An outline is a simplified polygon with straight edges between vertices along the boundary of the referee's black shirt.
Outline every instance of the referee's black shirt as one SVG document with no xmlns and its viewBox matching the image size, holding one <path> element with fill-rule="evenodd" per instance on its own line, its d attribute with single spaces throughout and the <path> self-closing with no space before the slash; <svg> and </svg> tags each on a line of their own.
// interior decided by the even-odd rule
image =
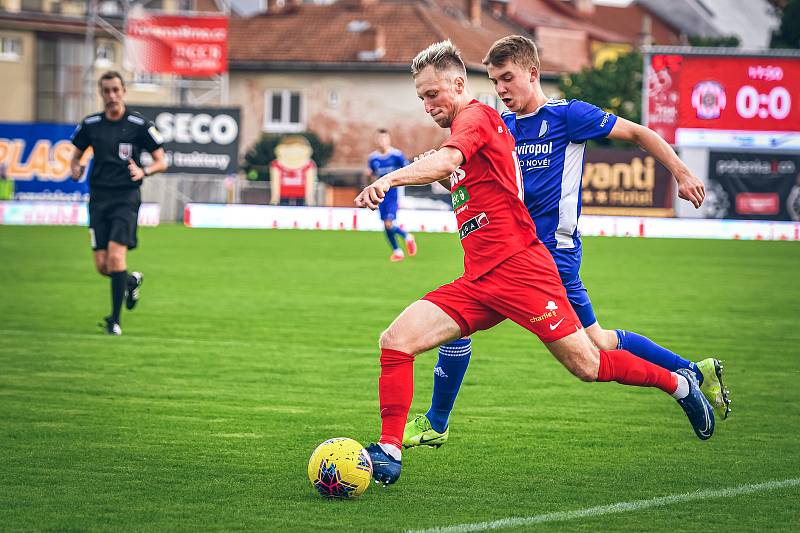
<svg viewBox="0 0 800 533">
<path fill-rule="evenodd" d="M 141 114 L 127 110 L 119 120 L 113 121 L 107 119 L 104 112 L 87 116 L 76 129 L 71 140 L 74 146 L 83 151 L 90 145 L 94 149 L 93 162 L 89 182 L 90 189 L 126 188 L 131 189 L 140 187 L 143 180 L 132 181 L 127 160 L 132 159 L 141 168 L 140 156 L 142 151 L 152 152 L 162 146 L 163 140 L 154 124 L 146 119 Z"/>
</svg>

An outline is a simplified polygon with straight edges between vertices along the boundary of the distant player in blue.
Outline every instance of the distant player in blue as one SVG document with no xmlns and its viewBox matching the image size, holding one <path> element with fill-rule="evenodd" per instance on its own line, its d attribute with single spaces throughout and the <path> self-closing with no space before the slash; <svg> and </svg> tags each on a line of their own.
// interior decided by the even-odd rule
<svg viewBox="0 0 800 533">
<path fill-rule="evenodd" d="M 385 232 L 392 250 L 390 260 L 394 262 L 402 261 L 405 256 L 397 241 L 397 236 L 403 237 L 409 256 L 414 256 L 417 252 L 417 246 L 413 235 L 394 225 L 398 207 L 398 188 L 392 188 L 388 192 L 379 207 L 380 218 L 384 222 Z M 378 129 L 375 138 L 377 149 L 369 155 L 368 162 L 370 176 L 373 181 L 393 171 L 406 166 L 409 162 L 402 151 L 391 146 L 391 138 L 389 132 L 385 129 Z"/>
<path fill-rule="evenodd" d="M 582 253 L 580 235 L 577 228 L 581 207 L 581 186 L 584 163 L 585 142 L 590 139 L 607 137 L 636 143 L 668 168 L 677 181 L 679 196 L 699 208 L 704 198 L 704 188 L 701 181 L 693 175 L 669 145 L 653 131 L 578 100 L 552 100 L 544 95 L 539 79 L 539 58 L 534 42 L 522 36 L 509 36 L 495 42 L 484 61 L 498 95 L 511 112 L 503 114 L 503 119 L 516 141 L 516 149 L 522 173 L 524 200 L 536 227 L 537 235 L 552 254 L 571 304 L 591 341 L 601 350 L 625 349 L 639 357 L 669 370 L 689 369 L 700 385 L 702 392 L 724 419 L 730 411 L 728 393 L 722 382 L 722 366 L 716 358 L 710 358 L 694 363 L 660 346 L 644 336 L 629 331 L 603 329 L 597 321 L 586 289 L 579 275 Z M 449 433 L 448 420 L 471 355 L 470 339 L 464 338 L 440 347 L 438 360 L 434 372 L 434 391 L 430 410 L 406 424 L 403 447 L 425 445 L 438 447 L 447 441 Z"/>
</svg>

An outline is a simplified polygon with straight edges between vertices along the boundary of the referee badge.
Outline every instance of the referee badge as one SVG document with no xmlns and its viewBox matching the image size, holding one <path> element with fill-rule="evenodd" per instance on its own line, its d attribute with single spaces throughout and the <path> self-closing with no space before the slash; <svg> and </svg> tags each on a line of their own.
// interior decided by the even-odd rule
<svg viewBox="0 0 800 533">
<path fill-rule="evenodd" d="M 118 146 L 118 154 L 119 158 L 126 161 L 132 157 L 133 153 L 133 147 L 131 143 L 120 143 Z"/>
</svg>

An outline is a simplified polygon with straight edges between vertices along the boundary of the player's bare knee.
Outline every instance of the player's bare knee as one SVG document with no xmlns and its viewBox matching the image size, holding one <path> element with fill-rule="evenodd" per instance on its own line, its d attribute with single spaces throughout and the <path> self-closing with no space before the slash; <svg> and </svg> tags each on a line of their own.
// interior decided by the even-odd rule
<svg viewBox="0 0 800 533">
<path fill-rule="evenodd" d="M 602 329 L 592 340 L 596 347 L 601 350 L 612 350 L 617 348 L 618 341 L 615 330 L 608 330 Z"/>
<path fill-rule="evenodd" d="M 587 382 L 593 382 L 597 380 L 599 368 L 599 352 L 592 347 L 587 351 L 576 352 L 570 360 L 570 369 L 572 373 L 582 381 Z"/>
<path fill-rule="evenodd" d="M 126 269 L 126 264 L 124 256 L 110 255 L 108 260 L 107 269 L 111 272 L 117 272 L 122 271 Z"/>
<path fill-rule="evenodd" d="M 401 351 L 408 353 L 408 348 L 402 341 L 402 336 L 396 327 L 389 326 L 381 335 L 379 339 L 379 345 L 381 349 L 389 349 Z"/>
<path fill-rule="evenodd" d="M 597 371 L 598 369 L 593 366 L 587 362 L 583 362 L 572 369 L 571 368 L 573 374 L 579 379 L 584 382 L 592 382 L 596 381 L 598 376 Z"/>
</svg>

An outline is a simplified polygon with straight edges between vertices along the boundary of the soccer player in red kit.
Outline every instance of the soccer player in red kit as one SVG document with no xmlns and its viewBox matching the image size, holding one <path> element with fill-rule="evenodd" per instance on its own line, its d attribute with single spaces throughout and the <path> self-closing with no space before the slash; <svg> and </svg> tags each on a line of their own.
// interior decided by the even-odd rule
<svg viewBox="0 0 800 533">
<path fill-rule="evenodd" d="M 464 253 L 464 276 L 431 292 L 407 307 L 380 337 L 380 363 L 379 394 L 382 428 L 379 443 L 368 446 L 376 482 L 387 484 L 396 483 L 401 471 L 401 441 L 413 394 L 413 363 L 415 355 L 447 342 L 490 328 L 508 318 L 537 335 L 552 353 L 572 373 L 583 381 L 616 381 L 623 384 L 656 387 L 678 399 L 700 439 L 710 438 L 714 429 L 714 413 L 692 376 L 670 372 L 623 350 L 599 350 L 591 344 L 569 302 L 552 257 L 536 235 L 534 225 L 522 199 L 522 181 L 515 150 L 515 141 L 497 111 L 471 98 L 466 83 L 466 70 L 458 50 L 448 41 L 436 43 L 419 53 L 411 64 L 416 90 L 429 116 L 442 128 L 451 128 L 451 135 L 438 150 L 403 168 L 387 174 L 366 187 L 355 199 L 356 206 L 376 209 L 391 186 L 420 185 L 448 179 Z"/>
</svg>

